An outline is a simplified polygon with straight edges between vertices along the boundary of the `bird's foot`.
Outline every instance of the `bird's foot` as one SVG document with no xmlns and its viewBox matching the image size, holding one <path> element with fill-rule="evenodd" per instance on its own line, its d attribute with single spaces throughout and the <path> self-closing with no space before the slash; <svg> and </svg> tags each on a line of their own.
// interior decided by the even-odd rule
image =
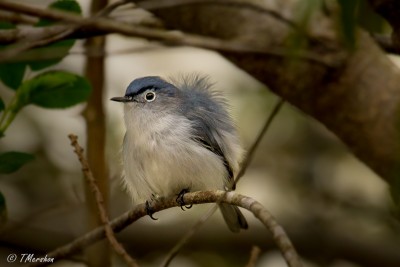
<svg viewBox="0 0 400 267">
<path fill-rule="evenodd" d="M 158 218 L 153 217 L 154 211 L 152 207 L 152 203 L 156 201 L 159 197 L 154 194 L 153 193 L 150 200 L 146 200 L 145 205 L 147 216 L 148 214 L 150 218 L 154 220 L 158 220 Z"/>
<path fill-rule="evenodd" d="M 184 195 L 187 193 L 191 191 L 187 188 L 184 189 L 183 188 L 177 196 L 176 201 L 180 206 L 183 211 L 184 211 L 184 206 L 186 209 L 190 209 L 192 206 L 193 205 L 189 205 L 187 206 L 184 201 Z"/>
</svg>

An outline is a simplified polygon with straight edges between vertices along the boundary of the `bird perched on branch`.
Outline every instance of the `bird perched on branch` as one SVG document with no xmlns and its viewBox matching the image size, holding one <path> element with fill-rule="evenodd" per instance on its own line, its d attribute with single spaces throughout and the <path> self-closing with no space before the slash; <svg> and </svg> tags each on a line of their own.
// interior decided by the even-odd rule
<svg viewBox="0 0 400 267">
<path fill-rule="evenodd" d="M 167 81 L 159 77 L 151 76 L 136 79 L 130 83 L 124 96 L 110 99 L 124 103 L 124 117 L 126 128 L 126 132 L 123 145 L 124 181 L 129 192 L 135 201 L 147 200 L 159 197 L 178 196 L 177 200 L 183 206 L 183 194 L 190 191 L 223 189 L 232 191 L 235 187 L 234 178 L 238 171 L 243 152 L 234 123 L 228 113 L 226 102 L 220 94 L 212 90 L 207 77 L 196 75 L 187 75 L 171 81 Z M 219 207 L 230 230 L 235 232 L 248 227 L 246 220 L 238 207 L 220 203 Z"/>
</svg>

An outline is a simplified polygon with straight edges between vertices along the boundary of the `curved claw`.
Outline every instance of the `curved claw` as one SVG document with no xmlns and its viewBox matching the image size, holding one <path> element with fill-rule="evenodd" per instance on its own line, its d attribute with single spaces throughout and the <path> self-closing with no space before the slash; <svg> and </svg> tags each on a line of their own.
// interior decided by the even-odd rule
<svg viewBox="0 0 400 267">
<path fill-rule="evenodd" d="M 151 219 L 154 220 L 158 220 L 158 218 L 153 217 L 153 214 L 148 214 Z"/>
<path fill-rule="evenodd" d="M 180 208 L 184 211 L 185 211 L 184 206 L 187 209 L 189 209 L 193 206 L 191 205 L 185 205 L 184 199 L 183 198 L 186 193 L 190 192 L 189 189 L 185 188 L 187 189 L 182 189 L 181 191 L 177 196 L 176 201 L 180 206 Z"/>
<path fill-rule="evenodd" d="M 150 218 L 154 220 L 158 220 L 158 218 L 153 217 L 154 212 L 153 209 L 152 209 L 149 201 L 147 201 L 145 202 L 146 210 L 147 216 L 148 214 Z"/>
<path fill-rule="evenodd" d="M 192 204 L 188 205 L 186 205 L 178 200 L 176 201 L 181 205 L 180 208 L 184 211 L 186 210 L 184 208 L 188 209 L 192 208 L 193 205 Z"/>
</svg>

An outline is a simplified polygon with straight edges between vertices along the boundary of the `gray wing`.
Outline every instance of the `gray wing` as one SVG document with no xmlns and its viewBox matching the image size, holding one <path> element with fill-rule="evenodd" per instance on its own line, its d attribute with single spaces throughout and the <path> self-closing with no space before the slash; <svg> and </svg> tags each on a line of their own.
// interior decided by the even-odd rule
<svg viewBox="0 0 400 267">
<path fill-rule="evenodd" d="M 228 185 L 229 189 L 235 189 L 235 186 L 233 178 L 233 170 L 224 154 L 223 146 L 227 147 L 228 144 L 221 144 L 224 140 L 221 135 L 221 131 L 234 131 L 235 129 L 232 125 L 231 120 L 222 103 L 220 103 L 214 99 L 208 92 L 202 91 L 189 91 L 186 99 L 187 101 L 183 110 L 182 110 L 187 118 L 193 123 L 193 134 L 192 139 L 197 142 L 205 148 L 214 153 L 220 157 L 226 169 L 228 176 Z"/>
<path fill-rule="evenodd" d="M 212 131 L 204 131 L 205 126 L 203 124 L 203 128 L 202 126 L 195 126 L 194 128 L 195 130 L 193 140 L 194 140 L 200 144 L 205 148 L 219 156 L 223 162 L 228 174 L 228 179 L 229 181 L 233 180 L 233 171 L 222 150 L 218 143 L 212 134 L 207 134 L 207 133 Z M 236 189 L 234 183 L 232 189 Z"/>
</svg>

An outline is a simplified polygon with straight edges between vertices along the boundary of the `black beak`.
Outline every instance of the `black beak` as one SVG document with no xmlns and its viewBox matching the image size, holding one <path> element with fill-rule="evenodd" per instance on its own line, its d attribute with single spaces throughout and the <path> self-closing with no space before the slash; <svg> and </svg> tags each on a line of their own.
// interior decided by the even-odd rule
<svg viewBox="0 0 400 267">
<path fill-rule="evenodd" d="M 125 96 L 121 97 L 114 97 L 109 100 L 120 102 L 129 102 L 131 101 L 130 98 L 126 97 L 128 96 Z"/>
</svg>

